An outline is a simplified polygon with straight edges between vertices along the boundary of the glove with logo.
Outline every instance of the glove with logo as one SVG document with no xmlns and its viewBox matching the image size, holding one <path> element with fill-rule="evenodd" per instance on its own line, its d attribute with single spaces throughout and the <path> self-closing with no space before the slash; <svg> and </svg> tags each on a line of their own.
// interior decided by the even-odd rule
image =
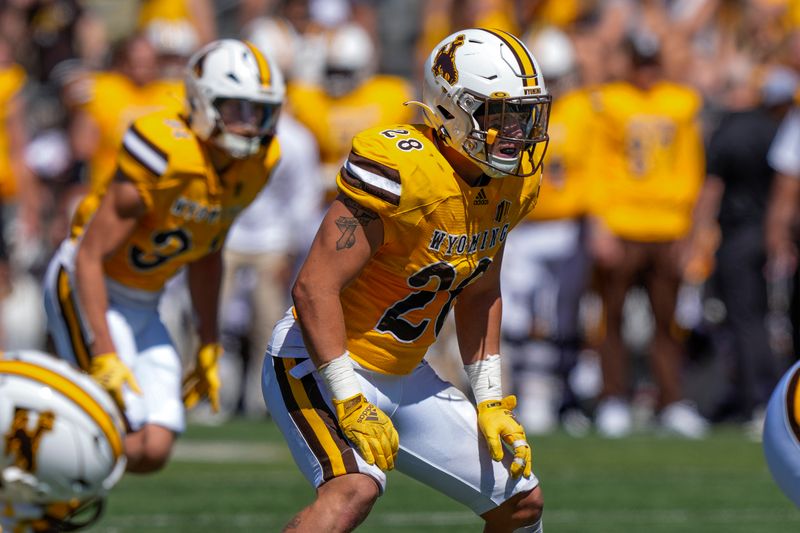
<svg viewBox="0 0 800 533">
<path fill-rule="evenodd" d="M 217 343 L 209 343 L 199 348 L 195 368 L 183 381 L 183 400 L 187 410 L 193 407 L 202 399 L 208 397 L 214 414 L 219 411 L 219 395 L 220 381 L 217 366 L 219 358 L 223 352 L 222 346 Z"/>
<path fill-rule="evenodd" d="M 97 355 L 92 358 L 89 372 L 93 379 L 101 385 L 106 390 L 107 390 L 121 410 L 124 412 L 125 408 L 122 392 L 124 384 L 128 386 L 131 390 L 137 394 L 143 394 L 131 370 L 121 361 L 115 352 L 109 352 L 103 354 Z"/>
<path fill-rule="evenodd" d="M 333 399 L 339 424 L 345 435 L 350 441 L 356 444 L 365 460 L 370 464 L 376 464 L 383 471 L 393 470 L 399 446 L 399 438 L 397 432 L 388 416 L 369 401 L 360 393 L 340 401 Z"/>
<path fill-rule="evenodd" d="M 511 412 L 516 405 L 516 397 L 512 395 L 499 400 L 487 400 L 478 404 L 478 425 L 486 440 L 493 460 L 500 461 L 503 456 L 503 449 L 501 441 L 507 444 L 514 451 L 514 460 L 510 467 L 511 476 L 516 479 L 521 475 L 528 479 L 531 474 L 531 449 L 527 441 L 523 427 L 518 423 Z"/>
</svg>

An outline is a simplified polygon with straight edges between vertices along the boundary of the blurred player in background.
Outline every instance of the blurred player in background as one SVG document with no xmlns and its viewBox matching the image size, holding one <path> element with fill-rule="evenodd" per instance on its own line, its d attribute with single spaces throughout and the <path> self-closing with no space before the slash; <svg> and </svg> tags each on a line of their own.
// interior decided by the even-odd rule
<svg viewBox="0 0 800 533">
<path fill-rule="evenodd" d="M 786 372 L 773 392 L 768 404 L 763 433 L 763 448 L 767 464 L 774 480 L 787 497 L 800 509 L 800 362 L 797 362 Z"/>
<path fill-rule="evenodd" d="M 6 222 L 13 219 L 9 214 L 9 208 L 17 207 L 17 217 L 21 222 L 18 232 L 23 240 L 35 237 L 39 230 L 38 213 L 39 200 L 33 181 L 33 175 L 25 163 L 25 148 L 28 141 L 25 115 L 27 107 L 22 93 L 27 77 L 25 70 L 13 60 L 11 43 L 0 37 L 0 303 L 8 296 L 12 289 L 12 277 L 9 263 L 10 253 L 6 240 L 11 234 L 6 227 Z M 7 346 L 4 333 L 0 327 L 0 346 Z"/>
<path fill-rule="evenodd" d="M 63 362 L 45 353 L 30 351 L 0 352 L 0 437 L 3 443 L 0 455 L 0 530 L 17 533 L 71 531 L 90 526 L 100 518 L 107 494 L 123 474 L 125 466 L 123 418 L 109 395 L 89 377 Z"/>
<path fill-rule="evenodd" d="M 89 73 L 85 76 L 83 101 L 78 103 L 81 110 L 96 129 L 96 146 L 91 157 L 89 174 L 92 191 L 96 193 L 105 188 L 114 175 L 118 150 L 127 129 L 134 120 L 149 113 L 160 110 L 181 111 L 184 104 L 183 87 L 179 80 L 161 80 L 158 51 L 145 34 L 136 34 L 118 45 L 112 62 L 114 69 Z"/>
<path fill-rule="evenodd" d="M 560 415 L 571 418 L 574 429 L 588 428 L 589 422 L 581 411 L 569 384 L 570 371 L 575 367 L 582 343 L 579 321 L 579 304 L 587 283 L 589 266 L 584 219 L 587 205 L 586 198 L 589 151 L 593 143 L 592 108 L 588 91 L 580 89 L 574 48 L 567 34 L 554 28 L 546 28 L 529 37 L 530 49 L 534 50 L 554 100 L 548 130 L 550 142 L 545 161 L 539 207 L 530 212 L 509 238 L 504 260 L 502 281 L 504 309 L 503 332 L 512 368 L 513 388 L 519 399 L 520 420 L 529 432 L 542 433 L 553 429 Z"/>
<path fill-rule="evenodd" d="M 593 101 L 597 117 L 597 148 L 590 168 L 602 172 L 604 178 L 592 180 L 591 209 L 594 216 L 590 244 L 597 273 L 598 289 L 603 302 L 606 324 L 605 338 L 599 348 L 603 374 L 603 389 L 595 420 L 600 435 L 619 438 L 632 431 L 630 361 L 622 336 L 623 308 L 629 289 L 642 281 L 648 293 L 655 323 L 655 330 L 649 355 L 653 378 L 658 388 L 656 402 L 663 428 L 686 437 L 699 438 L 706 434 L 707 425 L 694 406 L 684 400 L 681 375 L 684 348 L 676 335 L 673 324 L 678 293 L 683 277 L 683 265 L 689 252 L 688 239 L 692 225 L 692 211 L 702 183 L 704 154 L 698 115 L 702 103 L 698 93 L 690 88 L 666 80 L 661 66 L 661 45 L 654 35 L 636 32 L 627 37 L 624 48 L 625 79 L 610 82 L 595 90 Z"/>
<path fill-rule="evenodd" d="M 721 381 L 723 391 L 713 419 L 720 420 L 727 418 L 748 423 L 754 427 L 756 437 L 760 437 L 767 402 L 783 370 L 778 352 L 773 350 L 767 317 L 772 305 L 766 273 L 765 219 L 775 172 L 768 163 L 768 152 L 782 120 L 793 104 L 800 80 L 794 71 L 784 68 L 765 69 L 760 77 L 761 88 L 749 80 L 750 100 L 743 109 L 724 115 L 707 148 L 707 176 L 695 210 L 694 239 L 702 238 L 703 232 L 719 231 L 714 274 L 711 286 L 725 306 L 725 320 L 733 337 L 729 360 L 725 361 L 728 379 Z"/>
<path fill-rule="evenodd" d="M 237 405 L 222 405 L 229 410 L 235 409 L 249 416 L 262 416 L 266 413 L 261 390 L 261 369 L 272 326 L 282 317 L 289 303 L 290 288 L 299 262 L 305 255 L 322 215 L 323 190 L 316 142 L 310 132 L 291 115 L 291 109 L 283 108 L 278 121 L 277 135 L 281 148 L 281 161 L 269 183 L 237 219 L 232 227 L 223 251 L 225 269 L 222 288 L 221 324 L 226 352 L 240 352 L 242 363 L 237 377 L 230 381 L 232 395 L 223 394 L 224 404 L 234 400 Z M 275 18 L 261 18 L 253 21 L 246 30 L 249 41 L 278 63 L 278 67 L 290 84 L 298 36 L 287 20 Z M 233 364 L 233 358 L 225 358 L 223 362 Z"/>
<path fill-rule="evenodd" d="M 536 205 L 547 138 L 547 123 L 551 99 L 534 57 L 516 37 L 498 30 L 468 29 L 452 34 L 434 48 L 426 64 L 421 103 L 428 125 L 392 124 L 358 133 L 336 181 L 340 192 L 325 217 L 292 291 L 295 307 L 276 325 L 264 365 L 264 394 L 269 411 L 284 434 L 298 467 L 317 490 L 316 500 L 292 519 L 289 528 L 305 531 L 350 531 L 363 521 L 386 486 L 386 471 L 394 468 L 449 495 L 483 517 L 490 531 L 541 531 L 542 494 L 531 468 L 531 450 L 524 431 L 512 414 L 517 399 L 502 395 L 500 347 L 500 268 L 507 233 Z M 451 384 L 441 379 L 423 359 L 453 306 L 461 356 L 476 404 Z"/>
<path fill-rule="evenodd" d="M 218 405 L 219 383 L 216 364 L 221 352 L 217 320 L 218 296 L 222 272 L 221 248 L 234 218 L 258 195 L 277 163 L 281 149 L 273 137 L 285 89 L 280 71 L 252 45 L 234 39 L 209 43 L 190 59 L 186 76 L 186 115 L 170 111 L 153 113 L 136 120 L 126 132 L 119 151 L 115 177 L 104 190 L 86 196 L 76 212 L 71 237 L 64 242 L 47 270 L 45 301 L 50 330 L 60 355 L 92 375 L 124 410 L 130 430 L 125 443 L 129 471 L 141 472 L 157 471 L 166 463 L 176 436 L 185 426 L 181 391 L 181 361 L 156 309 L 164 284 L 185 265 L 201 343 L 195 367 L 184 384 L 183 398 L 189 408 L 207 395 L 215 409 Z"/>
<path fill-rule="evenodd" d="M 321 66 L 322 71 L 314 82 L 302 81 L 289 85 L 287 98 L 294 116 L 312 132 L 319 146 L 320 158 L 323 168 L 323 177 L 328 190 L 330 201 L 335 195 L 334 177 L 349 153 L 352 137 L 362 130 L 382 124 L 405 123 L 413 118 L 414 108 L 401 105 L 412 97 L 411 87 L 405 79 L 395 76 L 375 74 L 376 60 L 375 46 L 366 30 L 352 22 L 329 29 L 321 35 L 324 60 Z"/>
</svg>

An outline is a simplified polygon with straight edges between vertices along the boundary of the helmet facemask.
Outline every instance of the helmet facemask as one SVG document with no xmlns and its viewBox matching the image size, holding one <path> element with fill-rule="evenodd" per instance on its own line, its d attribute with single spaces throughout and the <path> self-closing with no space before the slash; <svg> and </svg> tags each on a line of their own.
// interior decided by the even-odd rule
<svg viewBox="0 0 800 533">
<path fill-rule="evenodd" d="M 280 104 L 256 102 L 250 100 L 233 98 L 217 98 L 212 104 L 214 110 L 216 134 L 212 136 L 213 142 L 219 147 L 235 158 L 245 158 L 254 154 L 271 139 L 274 134 L 280 109 Z"/>
<path fill-rule="evenodd" d="M 518 39 L 499 30 L 467 29 L 455 33 L 446 38 L 434 48 L 426 63 L 421 105 L 423 109 L 426 123 L 435 130 L 444 143 L 477 165 L 487 176 L 500 178 L 508 176 L 525 177 L 539 172 L 549 139 L 547 130 L 552 97 L 548 92 L 535 59 Z"/>
<path fill-rule="evenodd" d="M 487 98 L 464 91 L 456 100 L 457 105 L 470 116 L 473 124 L 472 130 L 468 132 L 462 148 L 463 152 L 480 166 L 487 175 L 494 177 L 510 176 L 525 177 L 536 173 L 541 165 L 549 138 L 547 132 L 551 99 L 551 95 L 538 95 L 534 96 Z"/>
</svg>

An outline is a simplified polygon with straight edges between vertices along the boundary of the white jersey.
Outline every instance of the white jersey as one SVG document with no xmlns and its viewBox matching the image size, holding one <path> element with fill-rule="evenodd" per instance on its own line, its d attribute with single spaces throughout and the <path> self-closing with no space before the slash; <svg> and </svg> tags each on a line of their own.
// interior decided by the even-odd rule
<svg viewBox="0 0 800 533">
<path fill-rule="evenodd" d="M 287 113 L 282 113 L 277 128 L 277 134 L 282 150 L 281 159 L 268 184 L 253 201 L 237 218 L 228 235 L 225 246 L 227 250 L 244 254 L 277 253 L 291 253 L 303 249 L 310 243 L 322 217 L 321 209 L 323 194 L 317 144 L 310 132 Z"/>
</svg>

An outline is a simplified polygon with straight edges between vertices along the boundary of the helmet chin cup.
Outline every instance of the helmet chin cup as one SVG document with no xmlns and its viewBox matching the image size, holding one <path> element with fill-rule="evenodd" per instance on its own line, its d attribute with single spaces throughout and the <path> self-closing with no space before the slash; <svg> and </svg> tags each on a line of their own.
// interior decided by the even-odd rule
<svg viewBox="0 0 800 533">
<path fill-rule="evenodd" d="M 214 137 L 213 141 L 216 146 L 231 156 L 236 159 L 245 159 L 254 155 L 259 151 L 262 145 L 262 137 L 247 137 L 227 132 L 221 132 Z"/>
<path fill-rule="evenodd" d="M 484 169 L 487 175 L 497 177 L 509 175 L 513 175 L 519 166 L 521 155 L 518 156 L 512 159 L 502 160 L 487 153 L 487 161 L 490 163 L 486 165 Z"/>
</svg>

